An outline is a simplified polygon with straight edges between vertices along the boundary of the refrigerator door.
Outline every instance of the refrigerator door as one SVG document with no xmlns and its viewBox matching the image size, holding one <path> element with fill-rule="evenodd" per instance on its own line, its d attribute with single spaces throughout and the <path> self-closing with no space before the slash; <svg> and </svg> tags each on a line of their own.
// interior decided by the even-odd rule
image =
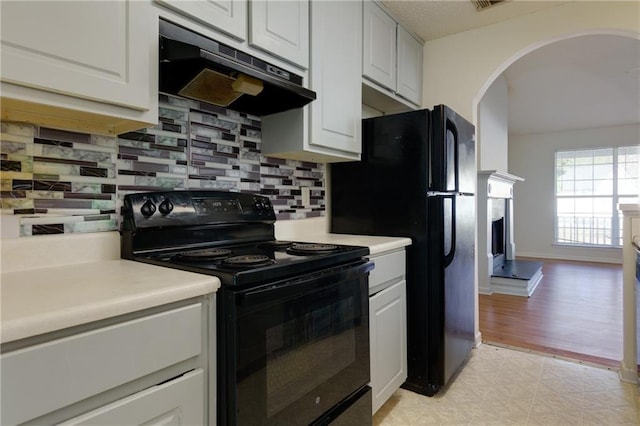
<svg viewBox="0 0 640 426">
<path fill-rule="evenodd" d="M 429 196 L 427 200 L 429 220 L 428 239 L 428 292 L 426 296 L 429 308 L 427 321 L 428 333 L 428 371 L 426 383 L 422 383 L 422 389 L 414 385 L 412 390 L 431 395 L 447 384 L 467 358 L 474 342 L 474 216 L 475 203 L 473 196 L 462 196 L 454 194 L 439 194 Z"/>
<path fill-rule="evenodd" d="M 439 192 L 453 192 L 473 194 L 476 189 L 475 131 L 475 127 L 454 111 L 443 105 L 435 106 L 432 112 L 432 129 L 430 145 L 431 159 L 431 168 L 430 191 Z"/>
<path fill-rule="evenodd" d="M 474 343 L 474 264 L 475 202 L 473 196 L 458 196 L 444 197 L 443 209 L 445 226 L 443 251 L 445 260 L 444 270 L 444 383 L 447 383 L 467 358 Z"/>
</svg>

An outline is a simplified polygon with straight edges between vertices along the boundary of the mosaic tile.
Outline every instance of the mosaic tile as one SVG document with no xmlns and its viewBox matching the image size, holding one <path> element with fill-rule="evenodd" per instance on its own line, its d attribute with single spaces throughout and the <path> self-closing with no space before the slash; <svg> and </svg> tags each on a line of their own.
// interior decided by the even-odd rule
<svg viewBox="0 0 640 426">
<path fill-rule="evenodd" d="M 49 139 L 57 141 L 63 141 L 88 144 L 91 142 L 91 135 L 89 134 L 62 130 L 56 129 L 52 129 L 43 127 L 39 129 L 39 134 L 40 138 Z"/>
<path fill-rule="evenodd" d="M 16 182 L 30 181 L 33 177 L 33 171 L 27 172 L 2 171 L 0 176 L 4 180 Z"/>
<path fill-rule="evenodd" d="M 23 123 L 4 122 L 0 122 L 0 131 L 3 133 L 7 133 L 13 135 L 17 137 L 23 136 L 24 137 L 33 137 L 34 135 L 35 127 L 29 124 Z"/>
<path fill-rule="evenodd" d="M 14 214 L 29 214 L 20 218 L 20 235 L 27 236 L 66 232 L 74 232 L 60 224 L 66 221 L 80 221 L 102 210 L 114 211 L 115 201 L 115 168 L 116 138 L 82 133 L 17 124 L 7 125 L 3 125 L 3 130 L 10 133 L 2 136 L 3 151 L 11 151 L 2 158 L 8 160 L 16 160 L 20 154 L 22 173 L 10 172 L 2 172 L 2 210 L 12 208 Z M 14 191 L 24 191 L 24 200 L 18 205 L 13 204 L 7 199 L 13 195 L 3 191 L 9 187 Z M 70 215 L 66 220 L 55 215 Z M 112 224 L 110 230 L 117 229 Z"/>
<path fill-rule="evenodd" d="M 64 192 L 45 191 L 37 190 L 33 190 L 28 192 L 25 191 L 25 194 L 28 194 L 28 198 L 39 199 L 63 199 L 65 195 Z"/>
<path fill-rule="evenodd" d="M 77 149 L 66 147 L 43 145 L 41 150 L 39 156 L 53 158 L 78 160 L 90 162 L 103 162 L 112 161 L 112 157 L 111 153 L 94 150 L 81 149 Z"/>
<path fill-rule="evenodd" d="M 26 209 L 30 209 L 34 208 L 34 199 L 18 198 L 2 198 L 0 201 L 0 206 L 2 210 Z"/>
<path fill-rule="evenodd" d="M 234 181 L 216 180 L 197 180 L 189 179 L 189 189 L 210 189 L 230 191 L 239 191 L 239 182 Z"/>
<path fill-rule="evenodd" d="M 115 148 L 117 147 L 117 139 L 113 137 L 109 136 L 95 135 L 91 135 L 91 142 L 92 146 L 109 148 L 109 152 L 115 152 Z"/>
<path fill-rule="evenodd" d="M 26 191 L 0 191 L 2 198 L 26 198 Z"/>
<path fill-rule="evenodd" d="M 96 232 L 117 229 L 117 212 L 126 193 L 161 190 L 206 189 L 260 193 L 271 198 L 279 220 L 297 219 L 325 215 L 324 165 L 265 157 L 261 153 L 261 135 L 260 118 L 204 103 L 160 93 L 159 124 L 153 127 L 113 137 L 38 127 L 23 123 L 2 123 L 0 145 L 0 205 L 3 213 L 29 215 L 21 217 L 20 236 L 44 235 L 53 233 Z M 311 187 L 309 205 L 302 205 L 302 186 Z"/>
<path fill-rule="evenodd" d="M 16 190 L 32 190 L 34 185 L 33 184 L 33 180 L 31 179 L 23 179 L 15 178 L 7 181 L 11 184 L 10 185 L 11 189 Z"/>
<path fill-rule="evenodd" d="M 43 224 L 37 225 L 33 224 L 35 225 L 31 225 L 31 235 L 41 235 L 60 234 L 64 233 L 64 224 Z"/>
<path fill-rule="evenodd" d="M 7 140 L 6 135 L 2 135 L 2 140 L 0 144 L 0 152 L 6 154 L 12 154 L 17 155 L 21 154 L 30 156 L 33 155 L 33 139 L 26 141 L 19 141 Z"/>
</svg>

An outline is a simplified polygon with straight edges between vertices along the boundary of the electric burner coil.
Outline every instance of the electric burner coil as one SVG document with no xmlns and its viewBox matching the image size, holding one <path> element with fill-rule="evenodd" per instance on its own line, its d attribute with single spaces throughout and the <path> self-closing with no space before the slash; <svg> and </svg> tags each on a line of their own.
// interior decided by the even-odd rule
<svg viewBox="0 0 640 426">
<path fill-rule="evenodd" d="M 257 267 L 270 265 L 274 263 L 272 259 L 267 256 L 263 255 L 240 255 L 226 258 L 221 262 L 221 266 L 236 268 Z"/>
<path fill-rule="evenodd" d="M 309 243 L 294 243 L 291 247 L 287 249 L 287 252 L 293 254 L 307 255 L 320 254 L 332 253 L 338 251 L 338 246 L 331 244 Z"/>
<path fill-rule="evenodd" d="M 172 258 L 172 260 L 197 262 L 202 261 L 218 260 L 226 258 L 232 255 L 233 251 L 229 249 L 215 248 L 208 248 L 210 249 L 195 250 L 176 254 Z"/>
</svg>

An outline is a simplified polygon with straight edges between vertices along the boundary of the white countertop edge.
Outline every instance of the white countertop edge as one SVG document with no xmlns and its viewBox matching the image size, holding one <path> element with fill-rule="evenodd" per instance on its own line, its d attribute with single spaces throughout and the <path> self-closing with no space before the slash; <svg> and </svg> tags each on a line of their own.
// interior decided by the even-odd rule
<svg viewBox="0 0 640 426">
<path fill-rule="evenodd" d="M 394 237 L 376 236 L 345 234 L 338 234 L 320 233 L 318 234 L 301 234 L 296 236 L 299 240 L 307 242 L 345 245 L 362 246 L 369 247 L 370 255 L 375 255 L 393 250 L 402 249 L 412 244 L 412 239 L 405 237 Z"/>
<path fill-rule="evenodd" d="M 275 226 L 275 230 L 276 238 L 280 240 L 289 240 L 306 242 L 327 243 L 346 245 L 367 246 L 370 250 L 370 254 L 374 255 L 392 250 L 400 249 L 412 244 L 411 238 L 405 237 L 397 237 L 345 234 L 329 233 L 328 217 L 324 216 L 298 220 L 276 221 Z"/>
<path fill-rule="evenodd" d="M 107 261 L 5 273 L 1 275 L 2 300 L 0 342 L 4 343 L 93 322 L 200 296 L 215 292 L 221 285 L 217 277 L 183 271 L 124 260 Z"/>
</svg>

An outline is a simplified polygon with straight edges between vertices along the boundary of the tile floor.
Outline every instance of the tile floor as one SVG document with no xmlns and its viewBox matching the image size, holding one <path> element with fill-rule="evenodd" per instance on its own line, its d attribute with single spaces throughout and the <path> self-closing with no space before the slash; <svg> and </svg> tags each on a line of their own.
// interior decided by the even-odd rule
<svg viewBox="0 0 640 426">
<path fill-rule="evenodd" d="M 472 351 L 469 361 L 452 384 L 442 392 L 431 398 L 400 389 L 379 409 L 373 420 L 373 425 L 424 425 L 428 424 L 447 425 L 640 425 L 640 396 L 639 387 L 619 381 L 617 372 L 542 355 L 483 344 Z"/>
</svg>

